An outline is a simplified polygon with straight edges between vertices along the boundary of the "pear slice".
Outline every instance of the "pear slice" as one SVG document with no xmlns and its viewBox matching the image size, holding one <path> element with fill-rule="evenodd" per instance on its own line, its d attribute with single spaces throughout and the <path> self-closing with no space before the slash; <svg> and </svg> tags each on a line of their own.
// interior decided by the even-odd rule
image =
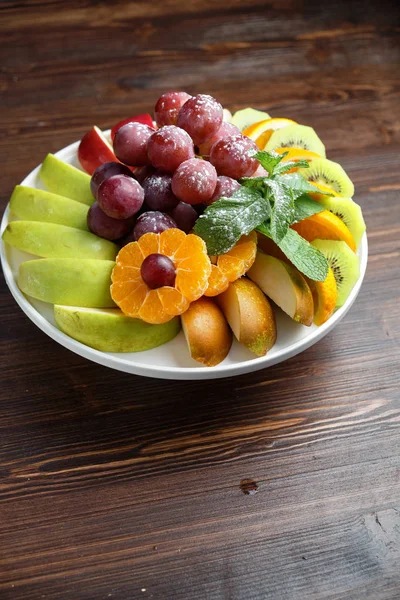
<svg viewBox="0 0 400 600">
<path fill-rule="evenodd" d="M 87 218 L 88 206 L 66 197 L 57 195 L 43 190 L 26 186 L 16 185 L 10 199 L 10 209 L 15 216 L 24 220 L 55 223 L 88 231 Z"/>
<path fill-rule="evenodd" d="M 139 319 L 127 317 L 118 309 L 99 309 L 65 306 L 55 305 L 54 310 L 55 321 L 60 330 L 76 340 L 98 350 L 106 352 L 138 352 L 148 350 L 164 344 L 174 338 L 180 330 L 180 320 L 176 317 L 161 325 L 151 325 Z"/>
<path fill-rule="evenodd" d="M 296 321 L 309 327 L 313 321 L 314 310 L 312 293 L 306 281 L 296 268 L 275 257 L 265 254 L 258 250 L 255 262 L 247 274 L 262 290 L 271 299 L 287 314 Z"/>
<path fill-rule="evenodd" d="M 97 236 L 90 232 L 62 225 L 33 221 L 12 221 L 7 226 L 3 234 L 3 240 L 12 246 L 21 250 L 38 256 L 52 258 L 85 258 L 114 260 L 118 251 L 118 246 L 111 242 Z"/>
<path fill-rule="evenodd" d="M 217 297 L 217 301 L 223 312 L 237 340 L 258 356 L 264 356 L 275 344 L 277 333 L 274 313 L 268 300 L 258 286 L 247 278 L 241 278 L 230 284 L 227 290 Z"/>
<path fill-rule="evenodd" d="M 90 185 L 91 179 L 89 175 L 71 165 L 64 162 L 56 157 L 52 154 L 48 154 L 42 164 L 40 169 L 39 176 L 46 187 L 49 191 L 72 199 L 90 206 L 95 200 L 91 192 Z"/>
<path fill-rule="evenodd" d="M 115 261 L 86 259 L 43 258 L 24 262 L 19 266 L 18 285 L 22 292 L 34 298 L 48 303 L 75 306 L 99 308 L 110 308 L 115 306 L 110 294 L 111 273 L 115 265 Z"/>
<path fill-rule="evenodd" d="M 207 366 L 215 366 L 225 359 L 229 352 L 232 342 L 232 334 L 221 310 L 212 300 L 206 297 L 202 297 L 191 304 L 188 310 L 181 315 L 182 327 L 188 346 L 191 357 L 195 360 Z"/>
</svg>

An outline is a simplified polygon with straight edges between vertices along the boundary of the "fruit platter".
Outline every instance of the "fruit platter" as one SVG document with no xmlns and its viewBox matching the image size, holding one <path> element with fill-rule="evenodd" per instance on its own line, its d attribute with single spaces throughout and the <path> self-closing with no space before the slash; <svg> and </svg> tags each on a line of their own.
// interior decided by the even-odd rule
<svg viewBox="0 0 400 600">
<path fill-rule="evenodd" d="M 367 264 L 367 240 L 361 207 L 353 199 L 355 187 L 341 165 L 327 158 L 324 143 L 311 127 L 249 107 L 232 114 L 210 95 L 168 91 L 159 98 L 152 114 L 140 114 L 124 119 L 105 132 L 94 125 L 80 141 L 50 155 L 14 189 L 2 221 L 1 263 L 7 284 L 20 307 L 37 326 L 63 346 L 99 364 L 135 374 L 170 379 L 209 379 L 249 372 L 281 362 L 313 345 L 334 327 L 352 306 L 360 289 Z"/>
</svg>

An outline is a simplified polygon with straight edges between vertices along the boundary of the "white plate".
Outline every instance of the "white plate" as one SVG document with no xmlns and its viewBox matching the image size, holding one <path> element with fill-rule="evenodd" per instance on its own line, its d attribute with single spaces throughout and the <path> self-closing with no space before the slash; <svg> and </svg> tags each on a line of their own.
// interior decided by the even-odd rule
<svg viewBox="0 0 400 600">
<path fill-rule="evenodd" d="M 366 271 L 368 252 L 367 238 L 365 234 L 359 250 L 360 260 L 360 277 L 345 304 L 322 326 L 305 327 L 293 321 L 280 310 L 276 309 L 278 332 L 277 342 L 265 357 L 257 358 L 235 340 L 228 356 L 223 362 L 214 367 L 205 367 L 190 358 L 184 337 L 182 332 L 172 341 L 162 346 L 145 352 L 135 353 L 108 353 L 95 350 L 67 336 L 56 327 L 53 315 L 52 305 L 25 296 L 19 289 L 16 282 L 19 264 L 25 260 L 38 258 L 1 243 L 1 261 L 6 282 L 16 301 L 28 317 L 43 331 L 53 339 L 75 353 L 102 365 L 133 374 L 166 379 L 184 379 L 188 380 L 222 378 L 258 370 L 281 362 L 301 352 L 316 343 L 338 324 L 353 304 L 359 292 Z M 56 156 L 66 162 L 78 167 L 77 156 L 78 141 L 59 151 Z M 39 188 L 43 188 L 38 176 L 40 165 L 23 180 L 22 185 Z M 2 219 L 1 230 L 2 234 L 10 219 L 8 206 Z"/>
</svg>

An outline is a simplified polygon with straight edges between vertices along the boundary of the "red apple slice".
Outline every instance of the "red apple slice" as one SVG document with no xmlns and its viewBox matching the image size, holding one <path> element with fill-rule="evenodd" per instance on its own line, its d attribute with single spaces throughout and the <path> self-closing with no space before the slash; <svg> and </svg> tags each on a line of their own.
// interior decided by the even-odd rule
<svg viewBox="0 0 400 600">
<path fill-rule="evenodd" d="M 139 114 L 122 120 L 113 126 L 111 130 L 111 138 L 113 142 L 115 135 L 119 128 L 128 123 L 133 122 L 138 122 L 149 126 L 155 129 L 155 125 L 152 118 L 150 114 Z"/>
<path fill-rule="evenodd" d="M 97 126 L 93 126 L 83 137 L 78 148 L 78 158 L 81 165 L 86 172 L 90 175 L 102 164 L 106 162 L 119 162 L 114 153 L 111 145 L 105 137 L 101 130 Z"/>
</svg>

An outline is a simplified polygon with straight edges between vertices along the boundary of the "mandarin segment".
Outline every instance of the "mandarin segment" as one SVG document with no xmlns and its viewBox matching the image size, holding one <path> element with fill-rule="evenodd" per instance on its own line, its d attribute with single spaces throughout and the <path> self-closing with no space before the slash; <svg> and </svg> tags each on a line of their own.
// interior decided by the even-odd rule
<svg viewBox="0 0 400 600">
<path fill-rule="evenodd" d="M 157 290 L 159 298 L 165 312 L 169 315 L 175 316 L 181 314 L 186 311 L 189 307 L 190 303 L 180 291 L 174 288 L 170 287 L 162 287 Z"/>
<path fill-rule="evenodd" d="M 160 247 L 159 252 L 167 256 L 172 259 L 179 248 L 186 238 L 186 234 L 179 229 L 175 228 L 171 228 L 161 233 L 160 238 Z"/>
<path fill-rule="evenodd" d="M 208 279 L 211 272 L 211 264 L 207 255 L 200 251 L 198 254 L 194 255 L 187 259 L 181 261 L 182 268 L 177 267 L 176 284 L 176 288 L 181 291 L 184 296 L 191 302 L 202 296 L 207 288 L 208 284 Z"/>
<path fill-rule="evenodd" d="M 314 304 L 314 316 L 313 321 L 318 327 L 324 323 L 330 318 L 334 311 L 337 303 L 337 286 L 333 271 L 329 266 L 328 274 L 326 278 L 323 282 L 315 281 L 306 278 L 312 293 Z"/>
<path fill-rule="evenodd" d="M 205 296 L 212 297 L 219 295 L 227 289 L 229 285 L 229 280 L 220 269 L 216 265 L 212 265 L 211 269 L 211 273 L 208 282 L 208 286 L 204 294 Z"/>
<path fill-rule="evenodd" d="M 151 254 L 159 253 L 160 239 L 160 235 L 155 233 L 148 233 L 142 236 L 141 236 L 137 243 L 139 247 L 144 259 Z"/>
<path fill-rule="evenodd" d="M 111 278 L 112 282 L 117 281 L 135 281 L 141 279 L 140 271 L 140 267 L 133 267 L 129 265 L 128 266 L 124 266 L 119 263 L 115 265 L 115 266 L 112 272 Z"/>
<path fill-rule="evenodd" d="M 179 261 L 181 260 L 185 260 L 193 256 L 203 254 L 207 252 L 205 242 L 198 236 L 194 234 L 188 234 L 183 242 L 177 250 L 174 255 L 175 260 Z"/>
<path fill-rule="evenodd" d="M 129 265 L 131 267 L 135 267 L 140 268 L 142 262 L 144 257 L 137 243 L 133 242 L 126 245 L 120 250 L 116 259 L 117 264 Z"/>
<path fill-rule="evenodd" d="M 111 287 L 111 296 L 116 303 L 127 316 L 133 317 L 137 317 L 140 309 L 146 297 L 148 290 L 147 286 L 142 282 L 137 283 L 129 282 L 119 282 L 117 283 L 113 283 Z"/>
<path fill-rule="evenodd" d="M 138 315 L 140 318 L 148 323 L 155 324 L 161 324 L 166 322 L 173 318 L 173 316 L 166 313 L 164 309 L 158 294 L 159 290 L 153 289 L 155 290 L 149 290 L 144 300 L 138 313 Z"/>
</svg>

